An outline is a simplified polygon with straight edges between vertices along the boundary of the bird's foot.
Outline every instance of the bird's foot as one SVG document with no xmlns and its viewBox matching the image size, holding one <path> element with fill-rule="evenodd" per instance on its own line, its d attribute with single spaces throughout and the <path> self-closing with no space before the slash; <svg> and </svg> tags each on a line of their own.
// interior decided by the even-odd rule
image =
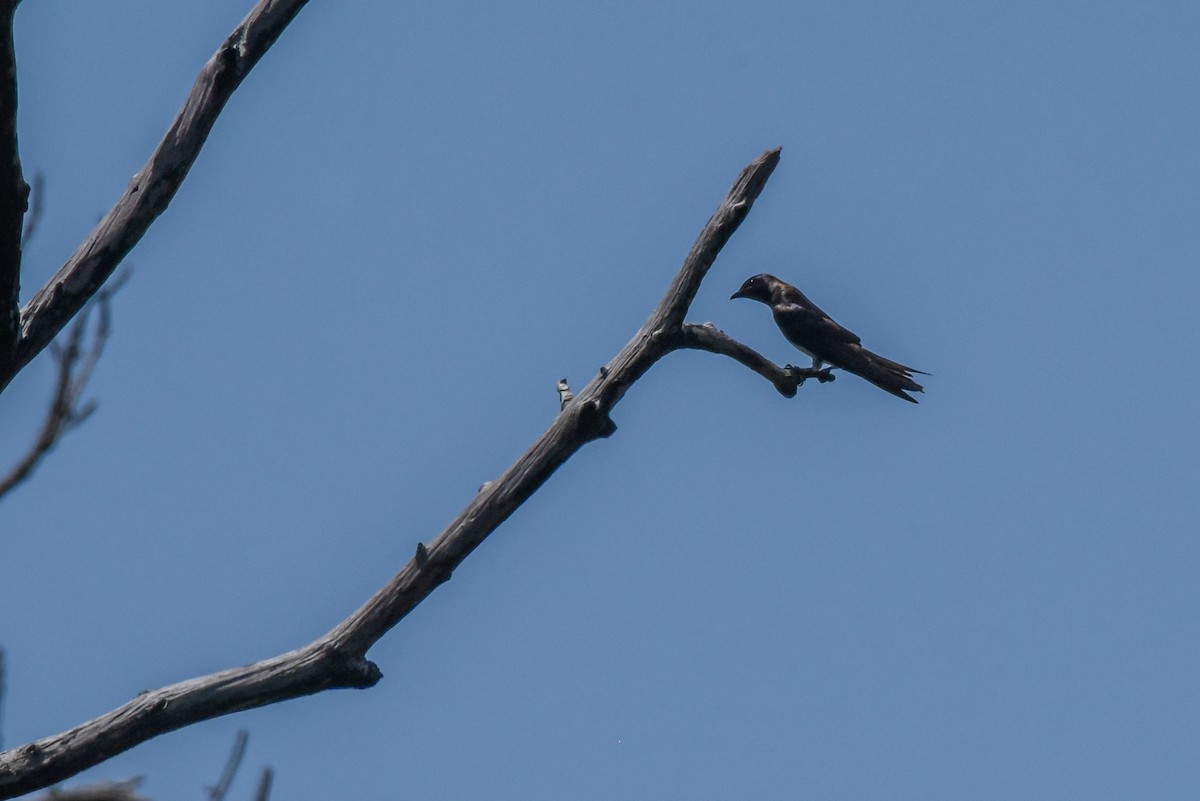
<svg viewBox="0 0 1200 801">
<path fill-rule="evenodd" d="M 809 378 L 815 378 L 821 383 L 826 383 L 835 380 L 836 376 L 831 373 L 832 367 L 821 369 L 799 367 L 789 364 L 783 368 L 799 378 L 800 383 Z"/>
</svg>

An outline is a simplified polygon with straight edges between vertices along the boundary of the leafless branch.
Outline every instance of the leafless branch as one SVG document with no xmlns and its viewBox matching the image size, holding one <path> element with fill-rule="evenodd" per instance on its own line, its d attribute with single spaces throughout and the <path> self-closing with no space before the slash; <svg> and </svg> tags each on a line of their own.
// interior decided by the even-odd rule
<svg viewBox="0 0 1200 801">
<path fill-rule="evenodd" d="M 255 794 L 255 801 L 268 801 L 270 794 L 273 778 L 273 771 L 269 766 L 263 769 Z"/>
<path fill-rule="evenodd" d="M 0 0 L 0 369 L 9 367 L 17 357 L 19 333 L 19 298 L 21 255 L 22 219 L 27 207 L 29 188 L 23 178 L 19 154 L 16 125 L 17 103 L 16 63 L 13 36 L 13 20 L 19 0 Z"/>
<path fill-rule="evenodd" d="M 750 348 L 725 334 L 710 323 L 700 325 L 684 323 L 679 333 L 679 347 L 703 350 L 728 356 L 771 381 L 782 395 L 789 398 L 796 395 L 798 387 L 808 378 L 815 378 L 822 383 L 836 379 L 829 368 L 817 370 L 792 366 L 779 367 Z"/>
<path fill-rule="evenodd" d="M 243 729 L 237 732 L 232 749 L 217 784 L 209 788 L 209 801 L 223 801 L 235 777 L 244 756 L 248 740 L 248 732 Z"/>
<path fill-rule="evenodd" d="M 720 250 L 745 217 L 779 160 L 779 149 L 767 151 L 745 168 L 702 232 L 660 303 L 634 337 L 560 413 L 545 433 L 501 476 L 483 486 L 456 519 L 428 545 L 418 544 L 414 557 L 393 579 L 347 619 L 325 635 L 300 649 L 256 663 L 145 692 L 121 707 L 76 728 L 0 754 L 0 798 L 9 798 L 59 781 L 153 737 L 210 718 L 334 688 L 367 688 L 377 683 L 383 674 L 366 656 L 368 649 L 450 576 L 455 568 L 582 446 L 617 430 L 609 414 L 635 381 L 665 354 L 683 347 L 700 347 L 731 355 L 745 364 L 755 361 L 743 350 L 732 346 L 725 335 L 685 333 L 683 319 L 700 284 Z"/>
<path fill-rule="evenodd" d="M 51 350 L 57 366 L 55 389 L 44 423 L 32 447 L 0 481 L 0 499 L 31 475 L 36 467 L 66 433 L 84 421 L 96 408 L 95 401 L 80 402 L 109 337 L 111 321 L 110 298 L 128 278 L 128 270 L 96 296 L 97 325 L 91 335 L 89 346 L 85 347 L 92 306 L 87 307 L 74 321 L 66 336 L 65 343 L 52 345 Z"/>
<path fill-rule="evenodd" d="M 179 114 L 143 169 L 134 176 L 124 194 L 53 277 L 20 312 L 20 336 L 12 358 L 0 361 L 0 392 L 12 378 L 53 340 L 110 276 L 156 218 L 166 209 L 194 162 L 225 103 L 308 0 L 260 0 L 203 67 Z M 3 234 L 0 230 L 0 279 L 4 265 Z M 7 285 L 0 283 L 0 301 L 9 298 Z M 6 194 L 5 183 L 0 174 L 0 200 Z M 19 217 L 15 235 L 19 252 Z"/>
</svg>

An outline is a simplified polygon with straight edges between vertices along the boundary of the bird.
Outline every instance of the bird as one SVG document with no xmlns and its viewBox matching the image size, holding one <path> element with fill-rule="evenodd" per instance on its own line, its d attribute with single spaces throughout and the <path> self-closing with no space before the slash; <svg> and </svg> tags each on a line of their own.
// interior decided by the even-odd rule
<svg viewBox="0 0 1200 801">
<path fill-rule="evenodd" d="M 890 393 L 913 403 L 918 402 L 906 392 L 923 392 L 923 387 L 911 378 L 914 373 L 928 375 L 921 371 L 881 357 L 864 348 L 859 336 L 840 325 L 795 287 L 769 274 L 761 273 L 747 279 L 731 299 L 746 298 L 759 301 L 771 307 L 774 320 L 787 340 L 813 359 L 813 370 L 820 370 L 824 363 L 852 372 Z"/>
</svg>

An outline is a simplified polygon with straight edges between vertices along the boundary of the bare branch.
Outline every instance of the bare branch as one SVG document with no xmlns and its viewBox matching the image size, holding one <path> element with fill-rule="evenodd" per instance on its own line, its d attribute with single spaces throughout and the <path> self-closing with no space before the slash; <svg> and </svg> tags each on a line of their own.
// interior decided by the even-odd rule
<svg viewBox="0 0 1200 801">
<path fill-rule="evenodd" d="M 631 385 L 661 357 L 676 347 L 677 332 L 701 281 L 725 243 L 742 222 L 779 160 L 779 148 L 761 154 L 742 171 L 729 193 L 707 223 L 655 311 L 618 355 L 568 404 L 548 430 L 501 477 L 486 485 L 456 519 L 427 546 L 424 563 L 415 558 L 387 585 L 354 614 L 325 636 L 336 651 L 361 655 L 440 584 L 449 579 L 453 570 L 497 527 L 581 447 L 591 441 L 611 435 L 617 429 L 609 414 Z"/>
<path fill-rule="evenodd" d="M 59 781 L 153 737 L 210 718 L 334 688 L 370 688 L 383 676 L 378 667 L 366 659 L 367 650 L 451 575 L 452 571 L 582 446 L 617 430 L 609 414 L 631 385 L 663 355 L 683 346 L 682 321 L 701 281 L 720 250 L 745 217 L 779 159 L 778 149 L 767 152 L 747 166 L 702 232 L 656 310 L 620 353 L 561 411 L 546 432 L 500 477 L 485 484 L 453 522 L 427 546 L 419 546 L 413 558 L 389 583 L 335 629 L 303 648 L 250 665 L 145 692 L 121 707 L 76 728 L 0 754 L 0 798 L 10 798 Z"/>
<path fill-rule="evenodd" d="M 273 771 L 269 766 L 263 769 L 254 797 L 256 801 L 268 801 L 271 789 L 273 777 Z"/>
<path fill-rule="evenodd" d="M 0 369 L 9 367 L 17 356 L 19 333 L 19 298 L 22 236 L 22 219 L 27 208 L 29 188 L 23 178 L 19 154 L 16 125 L 17 103 L 16 63 L 13 36 L 13 20 L 18 0 L 0 0 Z"/>
<path fill-rule="evenodd" d="M 209 789 L 209 801 L 223 801 L 235 777 L 244 756 L 248 740 L 248 733 L 244 728 L 236 733 L 234 744 L 217 784 Z"/>
<path fill-rule="evenodd" d="M 58 368 L 54 394 L 42 427 L 32 447 L 0 481 L 0 499 L 30 476 L 42 460 L 66 433 L 87 419 L 96 407 L 95 401 L 79 404 L 94 369 L 103 352 L 110 333 L 111 317 L 110 298 L 124 283 L 130 273 L 126 271 L 97 295 L 95 304 L 98 320 L 88 348 L 84 348 L 92 306 L 87 307 L 76 319 L 69 330 L 64 345 L 52 344 L 51 349 Z"/>
<path fill-rule="evenodd" d="M 747 346 L 728 336 L 710 323 L 701 325 L 683 324 L 680 334 L 679 347 L 697 349 L 728 356 L 732 358 L 771 381 L 782 395 L 789 398 L 794 397 L 799 386 L 808 378 L 815 378 L 822 383 L 836 379 L 829 368 L 817 370 L 792 366 L 779 367 Z"/>
<path fill-rule="evenodd" d="M 124 194 L 53 277 L 22 310 L 20 318 L 20 338 L 13 359 L 0 363 L 0 390 L 49 343 L 100 288 L 157 217 L 166 209 L 194 162 L 225 103 L 308 0 L 260 0 L 203 67 L 179 114 L 145 166 L 134 176 Z M 0 196 L 5 192 L 0 181 Z"/>
</svg>

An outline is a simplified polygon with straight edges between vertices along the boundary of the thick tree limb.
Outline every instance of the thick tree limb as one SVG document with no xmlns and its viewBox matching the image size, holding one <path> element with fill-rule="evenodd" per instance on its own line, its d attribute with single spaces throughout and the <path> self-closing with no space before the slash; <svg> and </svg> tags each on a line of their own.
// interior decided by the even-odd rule
<svg viewBox="0 0 1200 801">
<path fill-rule="evenodd" d="M 479 492 L 463 512 L 428 546 L 419 547 L 418 554 L 390 583 L 326 637 L 337 650 L 361 655 L 441 583 L 468 555 L 573 454 L 588 442 L 611 435 L 617 429 L 609 415 L 629 387 L 659 359 L 677 346 L 679 328 L 703 277 L 707 274 L 722 247 L 744 219 L 779 160 L 779 148 L 763 154 L 744 169 L 704 229 L 657 308 L 625 347 L 561 412 L 553 424 L 513 466 Z"/>
<path fill-rule="evenodd" d="M 617 356 L 562 410 L 547 431 L 499 478 L 486 483 L 452 523 L 428 545 L 418 544 L 414 557 L 387 585 L 332 631 L 303 648 L 257 663 L 145 692 L 121 707 L 69 731 L 0 754 L 0 799 L 9 798 L 62 780 L 153 737 L 199 721 L 333 688 L 370 688 L 383 676 L 377 666 L 366 659 L 367 650 L 451 575 L 455 568 L 582 446 L 617 430 L 609 414 L 633 383 L 664 355 L 682 347 L 700 347 L 729 355 L 762 373 L 765 360 L 721 334 L 697 333 L 698 325 L 685 328 L 682 322 L 700 284 L 720 250 L 745 217 L 779 160 L 779 149 L 766 152 L 745 168 L 702 232 L 653 314 Z"/>
<path fill-rule="evenodd" d="M 159 215 L 166 209 L 194 162 L 225 103 L 308 0 L 260 0 L 204 66 L 180 112 L 146 165 L 134 176 L 124 194 L 53 277 L 20 312 L 20 338 L 13 358 L 0 365 L 0 391 L 44 348 L 99 289 Z M 7 191 L 0 181 L 0 195 Z"/>
<path fill-rule="evenodd" d="M 23 178 L 18 148 L 16 124 L 17 104 L 16 64 L 13 37 L 13 20 L 18 0 L 0 0 L 0 371 L 11 366 L 17 357 L 19 332 L 19 298 L 22 232 L 22 220 L 27 207 L 29 188 Z"/>
</svg>

